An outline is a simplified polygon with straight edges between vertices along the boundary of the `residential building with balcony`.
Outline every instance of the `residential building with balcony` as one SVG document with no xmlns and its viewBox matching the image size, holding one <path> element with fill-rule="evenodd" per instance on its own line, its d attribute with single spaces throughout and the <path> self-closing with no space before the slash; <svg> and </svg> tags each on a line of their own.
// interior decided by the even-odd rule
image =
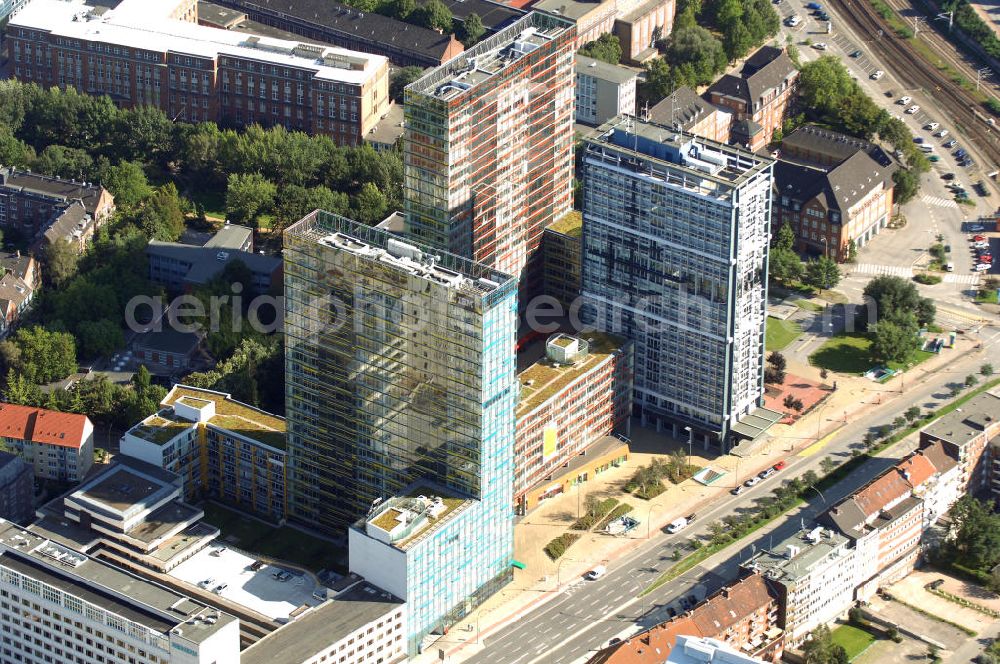
<svg viewBox="0 0 1000 664">
<path fill-rule="evenodd" d="M 932 442 L 906 456 L 896 466 L 906 477 L 913 486 L 913 495 L 921 499 L 923 503 L 923 529 L 925 530 L 935 524 L 940 517 L 949 511 L 954 504 L 964 495 L 964 487 L 957 458 L 953 457 L 941 442 Z"/>
<path fill-rule="evenodd" d="M 13 76 L 23 81 L 108 96 L 123 107 L 156 106 L 172 118 L 191 122 L 210 121 L 240 125 L 278 125 L 312 134 L 325 134 L 341 145 L 358 145 L 388 110 L 388 61 L 383 56 L 235 32 L 196 24 L 187 11 L 179 18 L 177 0 L 124 0 L 113 9 L 92 7 L 83 1 L 41 0 L 31 3 L 13 17 L 6 29 Z"/>
<path fill-rule="evenodd" d="M 287 514 L 286 473 L 286 424 L 284 419 L 235 400 L 229 394 L 176 384 L 160 404 L 160 410 L 128 430 L 120 440 L 121 453 L 177 474 L 182 478 L 185 501 L 210 498 L 246 509 L 259 516 L 275 522 L 285 519 Z"/>
<path fill-rule="evenodd" d="M 540 499 L 563 491 L 563 484 L 557 481 L 565 466 L 579 456 L 590 456 L 589 448 L 601 439 L 614 433 L 626 433 L 631 410 L 632 378 L 632 351 L 630 343 L 595 332 L 573 336 L 562 333 L 554 333 L 544 343 L 545 355 L 519 373 L 520 397 L 515 414 L 516 426 L 514 477 L 514 503 L 518 513 L 522 514 L 535 507 Z M 595 468 L 608 468 L 621 457 L 621 453 Z M 613 448 L 620 449 L 622 441 L 614 438 Z M 586 481 L 578 477 L 570 481 Z"/>
<path fill-rule="evenodd" d="M 774 169 L 774 198 L 772 227 L 775 232 L 787 223 L 796 235 L 796 250 L 811 256 L 825 255 L 841 263 L 849 258 L 852 246 L 857 249 L 865 246 L 887 226 L 892 215 L 894 186 L 893 175 L 899 166 L 882 149 L 864 141 L 812 126 L 799 128 L 782 142 L 781 157 Z"/>
<path fill-rule="evenodd" d="M 86 664 L 114 661 L 141 664 L 186 664 L 211 661 L 220 664 L 237 664 L 240 660 L 239 619 L 172 589 L 123 570 L 6 522 L 0 522 L 0 626 L 7 639 L 0 646 L 0 660 L 36 663 L 51 662 L 80 662 Z"/>
<path fill-rule="evenodd" d="M 991 481 L 991 465 L 987 443 L 1000 433 L 1000 397 L 991 390 L 977 395 L 957 409 L 943 416 L 920 431 L 920 448 L 940 442 L 948 454 L 957 460 L 962 491 L 975 495 L 989 488 Z"/>
<path fill-rule="evenodd" d="M 406 90 L 404 152 L 404 200 L 406 231 L 411 238 L 518 277 L 523 303 L 542 289 L 542 237 L 544 228 L 571 210 L 573 174 L 574 25 L 568 20 L 534 11 L 409 85 Z"/>
<path fill-rule="evenodd" d="M 68 482 L 80 482 L 87 475 L 93 463 L 94 445 L 94 427 L 88 417 L 82 414 L 66 413 L 33 407 L 2 403 L 0 407 L 0 440 L 5 450 L 21 457 L 30 464 L 37 478 Z"/>
<path fill-rule="evenodd" d="M 575 68 L 576 84 L 575 97 L 576 121 L 584 124 L 599 125 L 616 116 L 624 114 L 635 115 L 636 107 L 636 92 L 637 72 L 578 54 L 575 58 Z"/>
<path fill-rule="evenodd" d="M 777 597 L 779 612 L 778 622 L 786 632 L 786 646 L 799 644 L 816 626 L 828 623 L 848 611 L 854 602 L 859 573 L 854 555 L 855 551 L 848 538 L 830 529 L 817 527 L 811 530 L 803 530 L 766 550 L 759 551 L 741 566 L 746 570 L 760 574 Z"/>
<path fill-rule="evenodd" d="M 583 147 L 583 224 L 582 293 L 585 316 L 597 329 L 632 340 L 635 349 L 634 410 L 645 425 L 671 429 L 676 437 L 689 427 L 706 448 L 713 443 L 726 452 L 741 438 L 757 438 L 779 415 L 762 408 L 767 268 L 773 160 L 664 126 L 624 117 L 605 124 Z"/>
<path fill-rule="evenodd" d="M 706 93 L 708 100 L 714 105 L 730 109 L 733 115 L 730 142 L 740 145 L 754 152 L 762 149 L 771 143 L 776 130 L 781 128 L 786 117 L 789 105 L 795 94 L 798 70 L 783 49 L 770 46 L 763 46 L 747 58 L 738 74 L 725 74 L 711 85 Z"/>
<path fill-rule="evenodd" d="M 407 603 L 407 653 L 415 653 L 427 632 L 453 624 L 512 579 L 515 412 L 518 393 L 515 351 L 517 298 L 515 277 L 459 256 L 400 239 L 391 232 L 318 210 L 285 230 L 285 277 L 286 407 L 288 416 L 290 517 L 332 534 L 348 533 L 350 569 Z"/>
</svg>

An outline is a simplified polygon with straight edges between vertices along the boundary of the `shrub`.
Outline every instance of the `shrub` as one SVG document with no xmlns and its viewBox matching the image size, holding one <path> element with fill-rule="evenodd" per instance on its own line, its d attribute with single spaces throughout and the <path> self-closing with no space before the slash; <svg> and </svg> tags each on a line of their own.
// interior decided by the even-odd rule
<svg viewBox="0 0 1000 664">
<path fill-rule="evenodd" d="M 920 273 L 913 277 L 914 281 L 926 285 L 933 285 L 941 283 L 942 277 L 938 275 L 934 275 L 925 273 Z"/>
<path fill-rule="evenodd" d="M 544 548 L 545 553 L 554 561 L 563 555 L 568 548 L 576 541 L 580 538 L 580 535 L 569 533 L 563 533 L 563 534 L 549 542 Z"/>
<path fill-rule="evenodd" d="M 627 514 L 633 510 L 632 506 L 626 503 L 622 503 L 613 509 L 598 526 L 597 530 L 602 530 L 607 527 L 610 523 Z"/>
</svg>

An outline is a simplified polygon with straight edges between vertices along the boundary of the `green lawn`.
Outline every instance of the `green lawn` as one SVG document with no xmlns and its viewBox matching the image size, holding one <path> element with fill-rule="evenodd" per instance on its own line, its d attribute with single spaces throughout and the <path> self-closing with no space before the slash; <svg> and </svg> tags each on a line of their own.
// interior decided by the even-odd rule
<svg viewBox="0 0 1000 664">
<path fill-rule="evenodd" d="M 218 503 L 206 502 L 203 507 L 205 512 L 205 521 L 219 528 L 224 538 L 233 538 L 232 545 L 248 552 L 283 560 L 306 568 L 315 572 L 325 569 L 333 569 L 339 572 L 346 572 L 347 558 L 345 550 L 326 540 L 315 537 L 290 527 L 275 527 L 247 517 Z"/>
<path fill-rule="evenodd" d="M 871 343 L 870 339 L 862 334 L 841 334 L 827 341 L 809 357 L 809 364 L 840 373 L 857 374 L 863 373 L 876 365 L 870 356 L 869 350 Z M 888 363 L 889 368 L 899 370 L 914 366 L 934 356 L 935 354 L 917 349 L 905 361 Z"/>
<path fill-rule="evenodd" d="M 199 203 L 204 206 L 207 217 L 214 217 L 220 219 L 226 219 L 225 195 L 224 192 L 201 190 L 203 191 L 189 192 L 188 197 L 195 204 Z"/>
<path fill-rule="evenodd" d="M 793 301 L 795 305 L 802 309 L 813 312 L 818 312 L 823 310 L 825 308 L 823 306 L 810 300 L 806 299 L 797 299 Z"/>
<path fill-rule="evenodd" d="M 994 304 L 998 302 L 996 289 L 982 289 L 977 292 L 975 300 L 981 303 L 989 303 Z"/>
<path fill-rule="evenodd" d="M 833 630 L 831 634 L 833 643 L 844 647 L 847 654 L 848 660 L 853 660 L 871 645 L 875 641 L 875 637 L 869 632 L 851 625 L 845 625 L 840 626 Z"/>
<path fill-rule="evenodd" d="M 802 327 L 796 322 L 791 320 L 782 320 L 768 316 L 766 320 L 766 342 L 765 346 L 767 351 L 780 351 L 788 346 L 802 334 Z"/>
</svg>

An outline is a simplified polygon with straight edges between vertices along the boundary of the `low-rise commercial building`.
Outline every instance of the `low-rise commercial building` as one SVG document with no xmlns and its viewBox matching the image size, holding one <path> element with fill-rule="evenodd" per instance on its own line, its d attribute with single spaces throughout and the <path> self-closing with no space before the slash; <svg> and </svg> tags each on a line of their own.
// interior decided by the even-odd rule
<svg viewBox="0 0 1000 664">
<path fill-rule="evenodd" d="M 218 29 L 196 24 L 196 2 L 178 17 L 179 0 L 124 0 L 112 9 L 91 7 L 83 1 L 37 0 L 15 15 L 6 29 L 14 76 L 19 80 L 95 94 L 108 94 L 122 107 L 155 106 L 172 118 L 193 122 L 212 121 L 243 125 L 277 125 L 314 134 L 326 134 L 341 145 L 357 145 L 388 109 L 388 60 L 381 56 Z"/>
<path fill-rule="evenodd" d="M 687 86 L 680 86 L 669 95 L 645 112 L 645 120 L 658 124 L 687 132 L 705 138 L 722 143 L 729 142 L 732 125 L 733 115 L 731 111 L 715 106 L 696 94 L 694 90 Z"/>
<path fill-rule="evenodd" d="M 0 441 L 5 449 L 21 457 L 32 466 L 36 477 L 58 481 L 79 482 L 87 475 L 93 463 L 94 445 L 94 427 L 88 417 L 82 414 L 66 413 L 39 408 L 5 403 L 0 403 Z"/>
<path fill-rule="evenodd" d="M 794 96 L 799 71 L 783 49 L 767 46 L 763 46 L 747 58 L 739 74 L 726 74 L 710 86 L 706 94 L 712 104 L 730 109 L 733 114 L 733 123 L 729 142 L 738 144 L 752 151 L 759 151 L 772 141 L 775 131 L 782 127 L 790 102 Z"/>
<path fill-rule="evenodd" d="M 0 167 L 0 227 L 14 231 L 34 240 L 40 240 L 44 237 L 49 242 L 59 239 L 73 242 L 80 251 L 99 226 L 115 212 L 114 197 L 104 188 L 96 184 L 63 179 L 15 169 L 11 167 Z"/>
<path fill-rule="evenodd" d="M 143 579 L 6 522 L 0 522 L 0 588 L 4 600 L 0 604 L 0 626 L 5 637 L 0 647 L 0 660 L 14 662 L 74 662 L 85 664 L 104 662 L 133 662 L 137 664 L 189 664 L 193 662 L 214 662 L 218 664 L 237 664 L 240 660 L 239 619 L 160 584 Z"/>
<path fill-rule="evenodd" d="M 0 519 L 22 524 L 27 523 L 33 517 L 34 478 L 32 469 L 22 458 L 10 453 L 0 451 Z"/>
<path fill-rule="evenodd" d="M 684 644 L 692 640 L 712 641 L 729 653 L 745 659 L 723 658 L 724 662 L 777 662 L 781 660 L 784 644 L 784 632 L 779 623 L 778 597 L 759 574 L 751 574 L 721 589 L 688 612 L 605 648 L 589 660 L 588 664 L 661 664 L 665 662 L 686 661 Z"/>
<path fill-rule="evenodd" d="M 584 334 L 578 337 L 557 333 L 545 340 L 545 355 L 519 374 L 520 398 L 515 414 L 516 420 L 514 499 L 518 513 L 524 513 L 537 505 L 537 501 L 564 491 L 564 481 L 554 481 L 553 475 L 562 475 L 562 466 L 581 455 L 587 455 L 588 447 L 599 439 L 614 432 L 624 432 L 631 412 L 632 374 L 632 345 L 598 333 Z M 613 445 L 600 454 L 602 462 L 590 471 L 621 463 L 627 452 L 618 452 L 604 460 L 618 445 Z M 574 485 L 588 477 L 588 469 L 579 469 L 577 478 L 562 478 Z"/>
<path fill-rule="evenodd" d="M 576 121 L 597 126 L 614 117 L 623 114 L 635 115 L 637 72 L 579 54 L 575 56 L 576 93 Z"/>
<path fill-rule="evenodd" d="M 782 142 L 782 153 L 774 171 L 774 195 L 772 228 L 776 231 L 786 224 L 795 232 L 798 250 L 809 255 L 825 255 L 841 262 L 848 260 L 852 250 L 865 246 L 888 225 L 893 207 L 894 181 L 892 177 L 898 166 L 884 151 L 870 143 L 814 127 L 801 127 Z"/>
<path fill-rule="evenodd" d="M 401 600 L 367 582 L 359 582 L 338 594 L 330 600 L 307 612 L 242 652 L 240 664 L 312 664 L 316 663 L 351 664 L 358 662 L 378 662 L 390 664 L 406 660 L 405 637 L 406 633 L 405 606 Z"/>
<path fill-rule="evenodd" d="M 245 508 L 260 516 L 276 521 L 284 520 L 286 513 L 285 454 L 286 426 L 284 419 L 232 399 L 229 394 L 175 384 L 161 403 L 161 410 L 128 430 L 121 440 L 121 452 L 182 476 L 185 500 L 209 497 Z"/>
<path fill-rule="evenodd" d="M 975 396 L 959 408 L 943 416 L 920 431 L 920 444 L 921 448 L 937 442 L 941 443 L 948 454 L 957 460 L 961 484 L 963 492 L 975 495 L 988 488 L 991 480 L 991 466 L 986 444 L 1000 433 L 1000 397 L 989 391 Z"/>
<path fill-rule="evenodd" d="M 853 548 L 848 538 L 827 528 L 817 527 L 791 536 L 770 549 L 759 552 L 742 565 L 745 570 L 761 574 L 769 586 L 777 595 L 780 614 L 778 619 L 785 631 L 788 645 L 799 644 L 817 625 L 829 623 L 848 610 L 854 602 L 858 573 Z"/>
<path fill-rule="evenodd" d="M 202 336 L 194 332 L 181 332 L 168 327 L 158 331 L 153 330 L 136 335 L 131 341 L 130 346 L 138 364 L 145 366 L 151 373 L 159 375 L 171 375 L 188 372 L 202 343 Z"/>
<path fill-rule="evenodd" d="M 248 268 L 252 276 L 251 282 L 248 286 L 252 294 L 264 294 L 280 287 L 282 279 L 282 261 L 280 257 L 264 255 L 210 241 L 204 246 L 195 246 L 172 242 L 150 240 L 145 251 L 149 265 L 149 278 L 153 283 L 161 285 L 174 292 L 189 291 L 207 284 L 225 269 L 227 264 L 238 261 Z M 226 239 L 239 240 L 235 235 Z"/>
</svg>

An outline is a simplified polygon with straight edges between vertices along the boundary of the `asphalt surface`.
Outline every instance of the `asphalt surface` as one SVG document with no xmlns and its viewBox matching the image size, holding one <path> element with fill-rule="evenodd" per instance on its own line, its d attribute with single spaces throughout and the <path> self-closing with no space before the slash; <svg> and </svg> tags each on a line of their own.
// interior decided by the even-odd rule
<svg viewBox="0 0 1000 664">
<path fill-rule="evenodd" d="M 756 500 L 771 493 L 778 483 L 811 470 L 819 471 L 821 459 L 831 455 L 844 461 L 868 431 L 888 423 L 912 405 L 931 408 L 951 400 L 947 389 L 988 361 L 1000 366 L 1000 326 L 983 328 L 984 350 L 964 355 L 949 367 L 906 386 L 905 392 L 888 401 L 886 394 L 862 421 L 849 422 L 831 437 L 822 452 L 807 457 L 791 456 L 785 470 L 736 497 L 728 494 L 699 513 L 697 523 L 674 536 L 658 531 L 631 553 L 607 564 L 608 574 L 596 581 L 576 580 L 556 598 L 484 640 L 484 650 L 467 660 L 479 664 L 558 664 L 578 661 L 607 644 L 608 640 L 666 619 L 666 606 L 678 607 L 680 599 L 693 593 L 699 600 L 736 577 L 738 565 L 758 550 L 795 533 L 801 525 L 864 484 L 913 446 L 903 443 L 886 452 L 886 456 L 869 460 L 861 469 L 822 495 L 814 495 L 806 505 L 775 521 L 771 526 L 728 548 L 641 599 L 637 595 L 673 564 L 671 552 L 695 535 L 706 535 L 708 523 L 751 509 Z"/>
</svg>

